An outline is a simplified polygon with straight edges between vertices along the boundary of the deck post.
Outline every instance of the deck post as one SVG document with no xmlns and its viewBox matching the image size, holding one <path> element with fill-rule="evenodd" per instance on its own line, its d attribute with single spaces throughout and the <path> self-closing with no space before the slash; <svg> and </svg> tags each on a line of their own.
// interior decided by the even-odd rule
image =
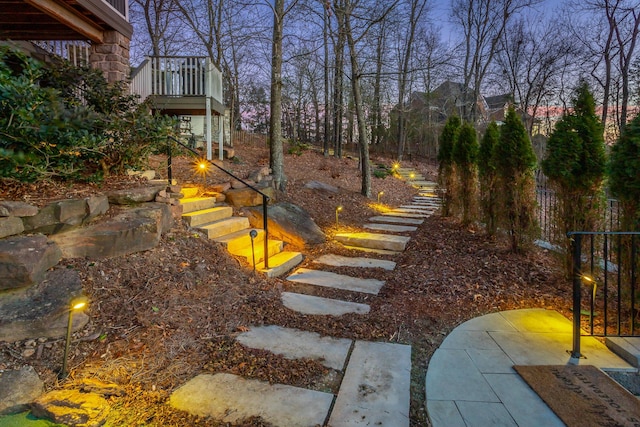
<svg viewBox="0 0 640 427">
<path fill-rule="evenodd" d="M 219 156 L 219 160 L 222 161 L 224 160 L 224 155 L 223 134 L 224 116 L 222 115 L 218 115 L 218 140 Z"/>
<path fill-rule="evenodd" d="M 211 99 L 207 94 L 206 101 L 206 133 L 207 155 L 207 159 L 212 161 L 212 122 L 211 103 Z"/>
</svg>

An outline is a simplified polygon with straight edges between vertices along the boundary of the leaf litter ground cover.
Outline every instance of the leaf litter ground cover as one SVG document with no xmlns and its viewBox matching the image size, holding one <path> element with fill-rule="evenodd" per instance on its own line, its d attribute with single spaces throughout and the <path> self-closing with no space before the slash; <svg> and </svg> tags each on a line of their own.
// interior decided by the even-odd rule
<svg viewBox="0 0 640 427">
<path fill-rule="evenodd" d="M 333 337 L 408 344 L 412 346 L 411 426 L 428 426 L 425 408 L 424 381 L 429 359 L 447 334 L 456 326 L 471 318 L 496 311 L 523 308 L 550 308 L 569 314 L 570 292 L 554 255 L 539 247 L 524 255 L 510 253 L 504 241 L 490 239 L 479 229 L 461 227 L 457 221 L 436 216 L 430 217 L 413 234 L 405 252 L 396 256 L 383 256 L 348 250 L 330 239 L 337 231 L 361 231 L 368 218 L 378 214 L 372 205 L 379 190 L 384 192 L 381 202 L 391 208 L 409 203 L 417 191 L 396 178 L 372 178 L 372 200 L 360 195 L 360 179 L 356 158 L 329 159 L 314 151 L 285 156 L 288 191 L 277 198 L 304 207 L 329 238 L 326 244 L 304 249 L 306 260 L 298 267 L 319 268 L 311 261 L 326 253 L 387 259 L 398 263 L 394 271 L 322 265 L 323 270 L 387 281 L 379 295 L 374 296 L 287 282 L 285 278 L 270 279 L 254 274 L 247 264 L 197 233 L 178 225 L 152 250 L 128 256 L 95 261 L 80 259 L 64 260 L 63 267 L 77 269 L 92 303 L 87 312 L 91 320 L 87 326 L 74 334 L 70 359 L 71 376 L 64 382 L 57 381 L 56 372 L 60 367 L 64 343 L 62 339 L 37 342 L 37 352 L 24 352 L 30 342 L 0 343 L 0 370 L 32 365 L 43 379 L 47 390 L 72 386 L 86 376 L 120 384 L 127 391 L 124 397 L 113 397 L 108 426 L 146 425 L 151 426 L 220 426 L 229 424 L 189 415 L 171 408 L 166 402 L 172 391 L 199 373 L 225 372 L 266 381 L 337 393 L 342 374 L 311 360 L 289 360 L 265 351 L 245 348 L 233 339 L 251 326 L 276 325 L 297 328 Z M 52 200 L 97 193 L 138 184 L 129 177 L 111 177 L 103 185 L 67 186 L 49 183 L 44 187 L 5 182 L 0 198 L 27 201 L 41 205 Z M 301 291 L 314 295 L 370 304 L 371 312 L 366 315 L 347 314 L 339 317 L 302 315 L 285 308 L 280 297 L 282 291 Z M 225 161 L 225 167 L 242 177 L 268 163 L 268 150 L 263 144 L 236 145 L 237 161 Z M 192 159 L 179 157 L 173 160 L 173 176 L 184 183 L 202 184 L 202 178 L 193 173 Z M 413 168 L 435 181 L 435 166 L 426 163 L 404 161 L 403 166 Z M 338 193 L 304 188 L 313 179 L 339 188 Z M 161 176 L 166 176 L 166 162 L 161 156 L 149 162 Z M 208 185 L 229 180 L 214 171 L 207 178 Z M 237 425 L 267 426 L 261 419 L 249 419 Z M 335 206 L 343 205 L 339 227 L 335 222 Z M 373 157 L 373 163 L 391 164 L 392 160 Z"/>
</svg>

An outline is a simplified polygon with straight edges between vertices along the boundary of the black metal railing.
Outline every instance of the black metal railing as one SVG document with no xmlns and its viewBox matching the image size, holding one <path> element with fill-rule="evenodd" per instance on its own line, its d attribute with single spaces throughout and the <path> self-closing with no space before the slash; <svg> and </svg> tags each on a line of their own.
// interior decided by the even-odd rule
<svg viewBox="0 0 640 427">
<path fill-rule="evenodd" d="M 268 203 L 270 199 L 269 196 L 229 171 L 221 167 L 211 160 L 205 159 L 210 165 L 212 165 L 222 172 L 245 185 L 262 196 L 263 218 L 264 240 L 264 268 L 269 269 L 268 257 L 269 253 L 268 248 Z M 201 158 L 200 153 L 172 136 L 167 136 L 167 172 L 168 184 L 172 186 L 172 141 L 195 156 Z M 254 269 L 255 267 L 255 260 L 254 262 Z"/>
<path fill-rule="evenodd" d="M 571 232 L 567 234 L 571 240 L 573 267 L 572 289 L 573 299 L 573 340 L 572 357 L 580 357 L 580 337 L 582 336 L 583 316 L 589 316 L 585 323 L 587 336 L 638 336 L 640 327 L 640 292 L 638 288 L 637 271 L 640 266 L 640 232 L 625 232 L 601 231 L 599 232 Z M 588 300 L 584 301 L 584 294 L 588 295 Z"/>
</svg>

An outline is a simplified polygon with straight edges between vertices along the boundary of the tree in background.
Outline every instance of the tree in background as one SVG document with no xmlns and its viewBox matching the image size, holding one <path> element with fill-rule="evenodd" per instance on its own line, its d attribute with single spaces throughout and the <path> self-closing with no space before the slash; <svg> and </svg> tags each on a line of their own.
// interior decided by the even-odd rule
<svg viewBox="0 0 640 427">
<path fill-rule="evenodd" d="M 450 116 L 447 120 L 440 137 L 440 141 L 438 153 L 439 170 L 438 171 L 438 183 L 440 187 L 444 192 L 442 213 L 444 217 L 453 215 L 453 202 L 455 198 L 456 190 L 456 185 L 453 158 L 453 150 L 461 123 L 460 118 L 456 116 Z"/>
<path fill-rule="evenodd" d="M 627 125 L 618 141 L 612 148 L 609 166 L 609 185 L 614 196 L 618 198 L 622 208 L 621 231 L 640 231 L 640 114 Z"/>
<path fill-rule="evenodd" d="M 455 167 L 456 178 L 459 185 L 459 190 L 457 194 L 458 202 L 462 209 L 462 221 L 463 225 L 469 225 L 475 220 L 477 212 L 477 162 L 479 149 L 476 132 L 473 126 L 469 123 L 465 121 L 460 128 L 452 150 L 452 160 Z"/>
<path fill-rule="evenodd" d="M 558 237 L 565 246 L 567 274 L 571 274 L 573 270 L 570 244 L 565 237 L 568 231 L 593 231 L 597 229 L 602 198 L 602 187 L 606 164 L 606 158 L 602 124 L 596 114 L 594 99 L 586 82 L 581 82 L 577 89 L 573 112 L 564 116 L 557 124 L 547 143 L 546 155 L 540 166 L 557 194 L 558 223 L 557 225 L 561 232 Z"/>
<path fill-rule="evenodd" d="M 495 166 L 491 160 L 493 154 L 494 148 L 498 143 L 500 136 L 500 131 L 495 121 L 492 121 L 488 126 L 482 139 L 480 144 L 478 156 L 478 171 L 480 187 L 480 206 L 482 219 L 485 224 L 487 234 L 491 236 L 495 235 L 497 228 L 497 206 L 496 177 Z"/>
<path fill-rule="evenodd" d="M 537 227 L 535 219 L 535 206 L 536 202 L 534 170 L 536 163 L 536 157 L 524 126 L 521 120 L 513 107 L 509 107 L 498 141 L 494 148 L 491 161 L 496 173 L 496 188 L 499 199 L 499 222 L 508 232 L 511 242 L 511 251 L 520 252 L 532 243 L 537 233 Z"/>
</svg>

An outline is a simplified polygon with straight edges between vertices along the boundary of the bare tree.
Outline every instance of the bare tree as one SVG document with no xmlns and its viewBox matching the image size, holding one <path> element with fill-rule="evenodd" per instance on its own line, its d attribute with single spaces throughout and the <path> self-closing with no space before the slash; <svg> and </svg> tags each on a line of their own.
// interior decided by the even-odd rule
<svg viewBox="0 0 640 427">
<path fill-rule="evenodd" d="M 542 0 L 452 0 L 452 16 L 457 24 L 463 29 L 463 89 L 465 93 L 463 104 L 463 118 L 474 123 L 477 111 L 476 105 L 485 76 L 499 47 L 499 43 L 511 19 L 520 11 L 540 2 Z M 470 87 L 472 94 L 466 93 Z"/>
</svg>

